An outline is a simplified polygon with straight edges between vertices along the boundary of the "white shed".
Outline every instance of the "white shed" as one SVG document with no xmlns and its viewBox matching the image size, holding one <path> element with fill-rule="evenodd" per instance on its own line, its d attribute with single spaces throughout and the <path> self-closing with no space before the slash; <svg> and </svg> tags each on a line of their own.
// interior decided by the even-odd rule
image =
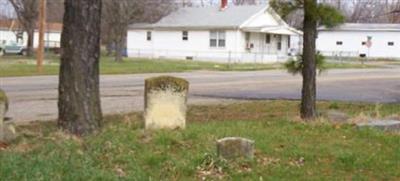
<svg viewBox="0 0 400 181">
<path fill-rule="evenodd" d="M 131 25 L 128 31 L 127 46 L 128 57 L 168 58 L 175 59 L 186 59 L 201 60 L 223 62 L 235 62 L 242 63 L 247 62 L 264 63 L 282 61 L 287 61 L 289 53 L 293 53 L 299 49 L 299 37 L 301 32 L 289 27 L 272 9 L 265 5 L 256 5 L 252 6 L 232 6 L 224 8 L 218 7 L 199 7 L 181 8 L 153 24 L 135 24 Z M 298 38 L 291 38 L 293 36 Z"/>
<path fill-rule="evenodd" d="M 374 58 L 400 58 L 400 24 L 358 24 L 349 23 L 333 28 L 320 27 L 317 40 L 317 48 L 323 55 L 328 56 L 359 57 L 357 56 L 363 55 Z"/>
</svg>

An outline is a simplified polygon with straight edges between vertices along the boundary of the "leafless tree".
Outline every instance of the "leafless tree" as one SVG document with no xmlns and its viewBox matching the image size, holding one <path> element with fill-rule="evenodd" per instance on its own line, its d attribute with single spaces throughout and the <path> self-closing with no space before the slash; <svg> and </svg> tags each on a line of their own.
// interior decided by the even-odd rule
<svg viewBox="0 0 400 181">
<path fill-rule="evenodd" d="M 399 13 L 394 11 L 400 7 L 400 0 L 378 0 L 380 1 L 374 0 L 347 0 L 342 2 L 342 7 L 341 9 L 347 18 L 347 22 L 358 23 L 399 23 Z"/>
<path fill-rule="evenodd" d="M 400 23 L 400 0 L 395 0 L 391 3 L 386 5 L 387 10 L 388 14 L 387 16 L 389 23 Z"/>
<path fill-rule="evenodd" d="M 27 56 L 31 56 L 33 55 L 33 51 L 34 33 L 36 27 L 36 23 L 38 18 L 38 0 L 8 0 L 12 5 L 14 9 L 19 21 L 23 28 L 27 33 L 28 34 L 27 49 Z"/>
<path fill-rule="evenodd" d="M 327 4 L 341 11 L 346 18 L 346 22 L 353 23 L 400 23 L 400 0 L 338 0 L 319 0 L 320 4 L 321 3 Z M 303 12 L 299 11 L 296 11 L 287 16 L 285 19 L 288 24 L 297 28 L 301 28 L 303 21 L 302 16 Z"/>
<path fill-rule="evenodd" d="M 181 4 L 182 2 L 182 7 L 192 7 L 193 5 L 193 4 L 192 0 L 180 0 L 182 1 Z"/>
<path fill-rule="evenodd" d="M 63 21 L 64 9 L 64 0 L 47 0 L 47 13 L 46 11 L 47 17 L 47 22 L 55 22 L 60 23 Z"/>
<path fill-rule="evenodd" d="M 162 17 L 169 13 L 173 6 L 173 0 L 153 0 L 149 1 L 137 0 L 103 0 L 103 11 L 102 15 L 103 23 L 103 41 L 107 46 L 114 45 L 115 55 L 115 61 L 122 61 L 122 54 L 125 47 L 126 39 L 126 34 L 129 25 L 133 23 L 146 22 L 150 23 L 158 20 Z M 108 48 L 110 53 L 111 48 Z"/>
<path fill-rule="evenodd" d="M 1 7 L 0 18 L 3 20 L 7 20 L 11 19 L 14 15 L 15 13 L 14 14 L 14 9 L 9 7 L 11 6 L 11 5 L 9 1 L 7 0 L 0 0 L 0 9 Z"/>
</svg>

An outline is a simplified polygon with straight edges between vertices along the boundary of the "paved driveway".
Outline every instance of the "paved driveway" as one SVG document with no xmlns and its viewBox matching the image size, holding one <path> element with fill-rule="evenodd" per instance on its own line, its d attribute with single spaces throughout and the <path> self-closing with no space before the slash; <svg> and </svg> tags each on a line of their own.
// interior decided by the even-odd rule
<svg viewBox="0 0 400 181">
<path fill-rule="evenodd" d="M 209 104 L 229 102 L 233 100 L 258 99 L 299 99 L 301 90 L 301 77 L 288 74 L 284 71 L 273 70 L 273 71 L 241 72 L 201 72 L 173 73 L 167 74 L 186 78 L 191 82 L 189 104 Z M 391 102 L 400 103 L 400 68 L 387 68 L 385 69 L 363 69 L 331 70 L 318 77 L 318 99 L 323 100 L 334 100 L 389 103 Z M 10 108 L 8 115 L 18 122 L 22 122 L 38 120 L 48 120 L 55 119 L 57 115 L 57 94 L 58 78 L 55 76 L 39 76 L 31 77 L 0 78 L 0 85 L 7 93 L 11 101 Z M 143 109 L 143 93 L 144 79 L 148 77 L 160 75 L 162 74 L 137 74 L 135 75 L 107 75 L 101 77 L 101 90 L 103 111 L 105 114 L 124 113 L 134 111 L 139 111 Z"/>
</svg>

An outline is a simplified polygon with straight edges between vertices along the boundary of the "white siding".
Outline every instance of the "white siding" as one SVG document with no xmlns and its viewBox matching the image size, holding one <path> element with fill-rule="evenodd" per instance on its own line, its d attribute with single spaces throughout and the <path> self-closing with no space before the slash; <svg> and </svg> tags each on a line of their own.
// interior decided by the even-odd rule
<svg viewBox="0 0 400 181">
<path fill-rule="evenodd" d="M 16 35 L 11 31 L 4 30 L 0 30 L 0 43 L 4 43 L 3 42 L 7 43 L 11 41 L 16 41 Z"/>
<path fill-rule="evenodd" d="M 61 35 L 61 33 L 59 32 L 46 32 L 44 35 L 45 47 L 60 47 Z M 38 46 L 39 34 L 40 33 L 36 32 L 34 34 L 34 48 L 37 48 Z M 24 39 L 26 44 L 27 39 L 28 38 Z"/>
<path fill-rule="evenodd" d="M 127 50 L 128 56 L 133 57 L 147 57 L 152 58 L 153 56 L 153 51 L 154 31 L 152 34 L 152 41 L 147 41 L 147 31 L 152 31 L 150 30 L 136 30 L 134 31 L 128 31 L 127 40 Z"/>
<path fill-rule="evenodd" d="M 152 31 L 152 41 L 146 41 L 146 32 L 152 30 L 135 30 L 128 32 L 128 56 L 135 57 L 164 58 L 170 58 L 183 59 L 191 57 L 200 60 L 207 60 L 211 59 L 220 60 L 224 60 L 231 56 L 231 60 L 234 59 L 232 53 L 238 51 L 237 48 L 238 37 L 237 32 L 232 30 L 228 31 L 225 31 L 225 47 L 210 47 L 210 31 L 200 30 L 193 31 L 188 30 L 188 40 L 186 41 L 182 40 L 182 31 L 175 30 L 173 31 L 162 30 Z"/>
<path fill-rule="evenodd" d="M 146 41 L 146 32 L 152 30 L 129 30 L 128 35 L 127 44 L 129 57 L 165 58 L 181 59 L 192 58 L 196 60 L 208 60 L 222 62 L 255 62 L 262 63 L 275 62 L 279 59 L 279 55 L 281 60 L 287 60 L 287 36 L 282 36 L 282 51 L 276 52 L 276 43 L 275 39 L 271 34 L 271 45 L 274 44 L 270 51 L 263 50 L 261 47 L 265 41 L 264 36 L 257 33 L 252 33 L 251 41 L 255 46 L 253 50 L 249 51 L 246 48 L 245 33 L 239 30 L 225 30 L 225 47 L 210 47 L 210 30 L 188 30 L 189 38 L 187 41 L 182 40 L 182 31 L 174 30 L 160 30 L 152 31 L 152 41 Z"/>
<path fill-rule="evenodd" d="M 61 33 L 59 32 L 46 32 L 45 35 L 44 39 L 46 44 L 46 47 L 60 47 Z M 17 41 L 15 32 L 6 30 L 0 30 L 0 43 L 3 43 L 3 41 L 6 41 L 6 43 L 12 42 L 16 42 Z M 38 46 L 38 32 L 35 32 L 34 35 L 34 48 L 37 48 Z M 23 38 L 21 44 L 22 42 L 25 46 L 27 43 L 28 37 L 27 33 L 23 33 Z"/>
<path fill-rule="evenodd" d="M 318 33 L 317 45 L 317 49 L 323 53 L 324 55 L 331 56 L 337 55 L 342 56 L 359 56 L 360 53 L 365 53 L 368 57 L 383 58 L 400 58 L 400 32 L 384 32 L 372 31 L 368 32 L 348 31 L 322 31 Z M 372 36 L 372 45 L 370 49 L 362 45 L 362 41 L 367 41 L 367 36 Z M 388 46 L 388 42 L 394 42 L 394 46 Z M 337 45 L 336 42 L 341 41 L 344 43 L 341 45 Z"/>
<path fill-rule="evenodd" d="M 276 26 L 280 25 L 271 14 L 266 11 L 265 12 L 257 14 L 251 18 L 241 26 L 250 27 L 255 27 L 272 26 Z"/>
</svg>

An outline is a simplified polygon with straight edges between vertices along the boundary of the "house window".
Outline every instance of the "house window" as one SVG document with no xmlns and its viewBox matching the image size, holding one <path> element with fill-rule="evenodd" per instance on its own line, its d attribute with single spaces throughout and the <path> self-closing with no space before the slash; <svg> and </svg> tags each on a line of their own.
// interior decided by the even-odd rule
<svg viewBox="0 0 400 181">
<path fill-rule="evenodd" d="M 210 34 L 210 47 L 217 47 L 218 32 L 214 31 L 211 31 Z"/>
<path fill-rule="evenodd" d="M 276 35 L 277 39 L 277 48 L 278 50 L 282 50 L 282 36 L 280 35 Z"/>
<path fill-rule="evenodd" d="M 288 48 L 292 47 L 291 46 L 291 38 L 292 37 L 288 36 Z"/>
<path fill-rule="evenodd" d="M 225 36 L 225 32 L 224 31 L 220 31 L 218 34 L 218 46 L 221 47 L 225 47 L 225 41 L 226 43 Z"/>
<path fill-rule="evenodd" d="M 189 37 L 188 36 L 188 31 L 183 31 L 182 34 L 182 39 L 183 41 L 187 41 Z"/>
<path fill-rule="evenodd" d="M 265 38 L 265 42 L 266 44 L 270 44 L 271 40 L 271 35 L 270 34 L 266 34 Z"/>
<path fill-rule="evenodd" d="M 388 42 L 388 46 L 394 46 L 394 42 Z"/>
<path fill-rule="evenodd" d="M 210 47 L 217 47 L 224 48 L 226 45 L 226 38 L 225 31 L 210 31 Z"/>
<path fill-rule="evenodd" d="M 364 41 L 361 43 L 364 47 L 366 44 L 366 42 Z"/>
<path fill-rule="evenodd" d="M 338 41 L 337 40 L 336 45 L 340 45 L 338 46 L 343 45 L 343 42 L 342 41 Z"/>
<path fill-rule="evenodd" d="M 148 31 L 146 37 L 147 37 L 147 41 L 151 41 L 152 39 L 152 32 L 150 31 Z"/>
</svg>

